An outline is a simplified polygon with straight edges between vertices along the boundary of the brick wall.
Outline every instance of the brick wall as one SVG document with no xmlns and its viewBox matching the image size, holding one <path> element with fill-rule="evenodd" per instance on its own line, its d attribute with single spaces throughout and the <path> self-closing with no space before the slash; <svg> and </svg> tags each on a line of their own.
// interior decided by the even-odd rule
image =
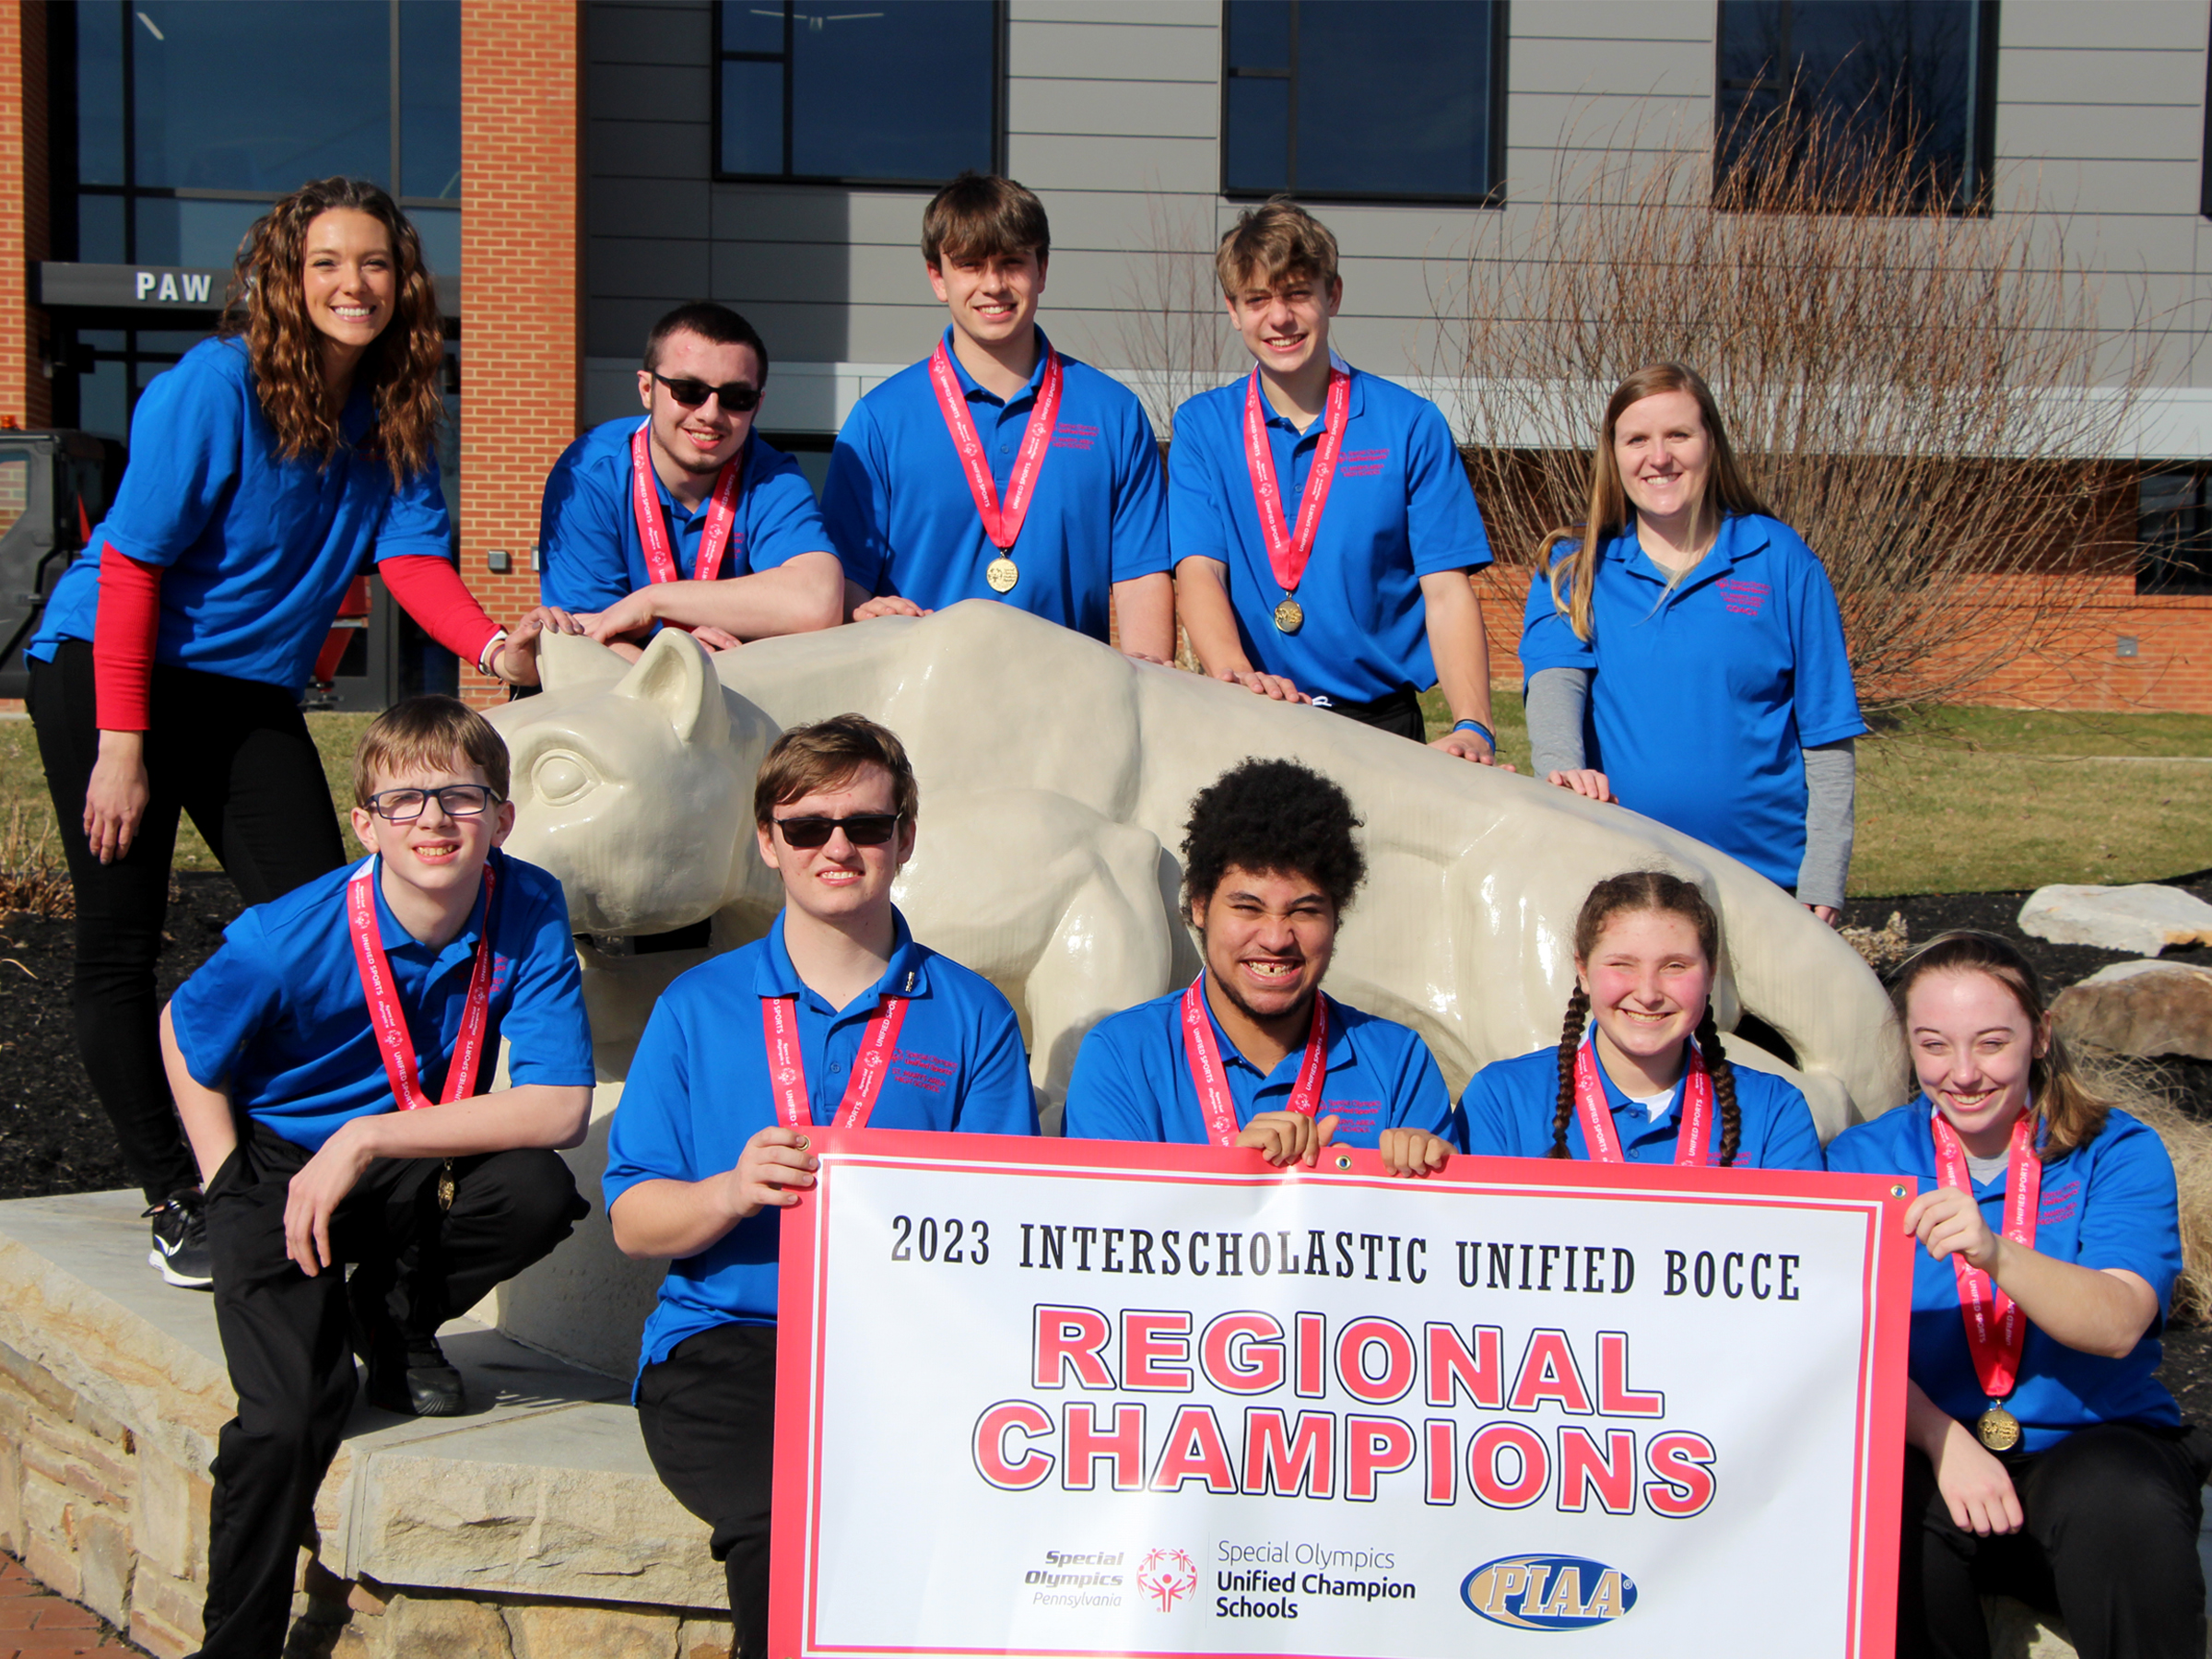
<svg viewBox="0 0 2212 1659">
<path fill-rule="evenodd" d="M 52 424 L 51 381 L 45 368 L 47 326 L 44 312 L 29 304 L 29 265 L 48 255 L 46 6 L 26 2 L 0 6 L 0 416 L 29 428 Z"/>
<path fill-rule="evenodd" d="M 461 565 L 463 577 L 494 618 L 510 623 L 536 603 L 536 579 L 530 567 L 544 480 L 580 425 L 582 381 L 581 311 L 580 6 L 557 0 L 462 0 L 463 265 L 466 313 L 462 332 Z M 463 695 L 480 705 L 500 700 L 504 692 L 464 665 Z M 486 559 L 495 549 L 511 555 L 512 571 L 495 575 Z"/>
</svg>

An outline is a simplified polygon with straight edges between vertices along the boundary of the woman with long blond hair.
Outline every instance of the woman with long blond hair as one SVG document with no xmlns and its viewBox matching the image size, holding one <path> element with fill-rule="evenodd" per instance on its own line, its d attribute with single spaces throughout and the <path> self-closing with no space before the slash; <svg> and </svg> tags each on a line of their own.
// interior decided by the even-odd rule
<svg viewBox="0 0 2212 1659">
<path fill-rule="evenodd" d="M 2005 938 L 1962 930 L 1937 936 L 1897 970 L 1892 985 L 1920 1091 L 1917 1099 L 1842 1134 L 1828 1147 L 1830 1170 L 1912 1178 L 1918 1190 L 1902 1220 L 1915 1237 L 1897 1653 L 1984 1659 L 1990 1651 L 1981 1595 L 2001 1592 L 2062 1616 L 2083 1659 L 2201 1659 L 2206 1592 L 2196 1543 L 2212 1436 L 2186 1427 L 2159 1373 L 2162 1331 L 2182 1263 L 2175 1172 L 2159 1135 L 2108 1100 L 2069 1057 L 2031 964 Z"/>
<path fill-rule="evenodd" d="M 1520 652 L 1535 774 L 1599 801 L 1612 799 L 1742 860 L 1833 924 L 1843 903 L 1852 838 L 1855 737 L 1864 732 L 1834 591 L 1819 560 L 1794 532 L 1768 512 L 1740 471 L 1712 391 L 1692 369 L 1663 362 L 1632 372 L 1609 398 L 1592 462 L 1583 523 L 1548 535 L 1528 596 Z"/>
<path fill-rule="evenodd" d="M 310 183 L 276 203 L 249 233 L 235 262 L 224 329 L 149 384 L 133 414 L 130 464 L 112 508 L 54 590 L 31 648 L 30 705 L 77 906 L 73 1008 L 78 1048 L 154 1222 L 150 1260 L 172 1285 L 209 1284 L 197 1171 L 181 1135 L 158 1048 L 155 980 L 179 813 L 189 814 L 250 905 L 263 903 L 341 864 L 343 850 L 323 769 L 297 702 L 349 582 L 371 555 L 391 594 L 439 641 L 465 661 L 512 680 L 535 680 L 529 618 L 510 637 L 475 603 L 453 569 L 432 438 L 441 412 L 442 325 L 416 232 L 384 190 L 338 177 Z"/>
</svg>

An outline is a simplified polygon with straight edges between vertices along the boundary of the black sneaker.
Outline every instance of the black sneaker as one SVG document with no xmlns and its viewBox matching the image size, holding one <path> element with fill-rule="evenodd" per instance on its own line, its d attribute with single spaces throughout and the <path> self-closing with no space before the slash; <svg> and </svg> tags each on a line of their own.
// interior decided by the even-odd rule
<svg viewBox="0 0 2212 1659">
<path fill-rule="evenodd" d="M 147 1257 L 149 1265 L 159 1269 L 167 1284 L 182 1288 L 210 1289 L 213 1279 L 211 1259 L 206 1235 L 203 1196 L 197 1188 L 176 1193 L 168 1203 L 148 1208 L 141 1218 L 150 1218 L 152 1245 Z"/>
</svg>

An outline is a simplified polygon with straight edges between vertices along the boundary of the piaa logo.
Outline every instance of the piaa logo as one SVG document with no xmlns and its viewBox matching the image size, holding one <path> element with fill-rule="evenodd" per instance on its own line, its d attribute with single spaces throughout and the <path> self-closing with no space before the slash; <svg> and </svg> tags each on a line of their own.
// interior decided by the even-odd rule
<svg viewBox="0 0 2212 1659">
<path fill-rule="evenodd" d="M 1633 1582 L 1619 1570 L 1590 1559 L 1559 1555 L 1533 1555 L 1496 1559 L 1474 1570 L 1462 1583 L 1461 1595 L 1470 1609 L 1489 1621 L 1517 1629 L 1555 1631 L 1584 1629 L 1616 1620 L 1632 1610 L 1639 1594 Z"/>
<path fill-rule="evenodd" d="M 1136 1571 L 1136 1581 L 1140 1589 L 1156 1600 L 1159 1610 L 1166 1612 L 1196 1587 L 1198 1575 L 1194 1562 L 1185 1550 L 1154 1548 L 1142 1557 Z"/>
</svg>

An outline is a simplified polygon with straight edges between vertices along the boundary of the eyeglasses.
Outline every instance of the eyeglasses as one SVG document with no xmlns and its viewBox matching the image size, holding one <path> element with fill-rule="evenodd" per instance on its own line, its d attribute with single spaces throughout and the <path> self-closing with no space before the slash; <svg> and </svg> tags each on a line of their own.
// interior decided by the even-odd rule
<svg viewBox="0 0 2212 1659">
<path fill-rule="evenodd" d="M 463 783 L 430 788 L 398 788 L 381 791 L 368 798 L 367 806 L 384 820 L 397 824 L 418 820 L 429 800 L 435 798 L 446 818 L 458 820 L 477 818 L 503 798 L 489 785 Z"/>
<path fill-rule="evenodd" d="M 842 828 L 850 843 L 857 847 L 881 846 L 890 841 L 902 816 L 899 813 L 869 813 L 842 818 L 804 816 L 772 819 L 786 843 L 795 849 L 809 850 L 824 846 L 835 831 Z"/>
<path fill-rule="evenodd" d="M 748 382 L 737 382 L 717 386 L 691 378 L 670 379 L 649 370 L 653 381 L 668 389 L 672 398 L 679 406 L 688 409 L 700 407 L 712 396 L 718 397 L 722 409 L 734 413 L 749 413 L 758 407 L 761 395 L 759 388 Z"/>
</svg>

